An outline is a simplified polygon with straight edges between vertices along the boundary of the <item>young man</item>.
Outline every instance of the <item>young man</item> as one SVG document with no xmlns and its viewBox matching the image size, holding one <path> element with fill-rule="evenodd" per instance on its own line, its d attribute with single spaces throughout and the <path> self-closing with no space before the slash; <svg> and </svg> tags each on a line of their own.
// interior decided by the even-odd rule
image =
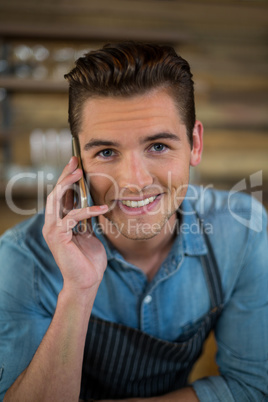
<svg viewBox="0 0 268 402">
<path fill-rule="evenodd" d="M 45 215 L 40 214 L 6 233 L 1 239 L 0 298 L 0 395 L 6 401 L 73 401 L 94 399 L 98 400 L 173 401 L 263 401 L 267 393 L 268 328 L 266 215 L 259 203 L 245 195 L 237 195 L 189 186 L 189 168 L 198 164 L 202 155 L 203 125 L 195 119 L 193 85 L 189 65 L 169 47 L 131 43 L 123 43 L 91 52 L 78 60 L 75 68 L 66 76 L 70 85 L 69 120 L 72 134 L 79 139 L 84 172 L 90 182 L 90 191 L 94 204 L 87 208 L 72 210 L 63 207 L 63 197 L 83 175 L 75 156 L 71 159 L 48 198 Z M 217 361 L 221 375 L 202 379 L 188 385 L 187 377 L 202 348 L 203 342 L 213 327 L 218 345 Z M 90 224 L 86 233 L 72 230 L 84 218 Z"/>
</svg>

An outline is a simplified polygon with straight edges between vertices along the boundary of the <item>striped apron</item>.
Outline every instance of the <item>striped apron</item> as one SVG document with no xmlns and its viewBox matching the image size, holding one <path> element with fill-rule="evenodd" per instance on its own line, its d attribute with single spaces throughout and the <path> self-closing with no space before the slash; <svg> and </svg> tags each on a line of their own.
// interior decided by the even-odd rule
<svg viewBox="0 0 268 402">
<path fill-rule="evenodd" d="M 137 397 L 149 397 L 161 395 L 186 386 L 188 376 L 195 362 L 201 353 L 203 344 L 209 333 L 213 328 L 222 309 L 223 295 L 219 272 L 215 257 L 207 238 L 208 253 L 201 258 L 211 302 L 211 309 L 188 333 L 184 334 L 173 342 L 160 340 L 141 331 L 119 324 L 105 321 L 94 317 L 90 318 L 84 353 L 81 385 L 80 400 L 97 399 L 115 399 Z"/>
</svg>

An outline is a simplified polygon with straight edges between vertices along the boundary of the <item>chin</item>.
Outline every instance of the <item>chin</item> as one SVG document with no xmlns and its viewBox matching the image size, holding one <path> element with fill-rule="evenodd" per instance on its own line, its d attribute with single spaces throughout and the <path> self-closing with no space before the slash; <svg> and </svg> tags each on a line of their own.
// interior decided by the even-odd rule
<svg viewBox="0 0 268 402">
<path fill-rule="evenodd" d="M 141 233 L 137 232 L 133 233 L 134 232 L 128 232 L 122 231 L 120 234 L 126 238 L 130 240 L 137 241 L 142 241 L 149 240 L 153 238 L 159 234 L 159 232 L 144 233 L 140 232 Z"/>
<path fill-rule="evenodd" d="M 169 219 L 173 214 L 170 214 L 170 216 L 163 216 L 155 220 L 150 222 L 142 217 L 138 217 L 122 221 L 118 221 L 113 218 L 112 214 L 108 214 L 104 216 L 111 223 L 113 228 L 117 230 L 118 234 L 123 236 L 128 239 L 133 240 L 148 240 L 153 238 L 158 235 L 164 230 L 168 230 L 173 231 L 174 228 L 170 228 L 167 224 Z M 110 231 L 113 232 L 113 230 Z"/>
</svg>

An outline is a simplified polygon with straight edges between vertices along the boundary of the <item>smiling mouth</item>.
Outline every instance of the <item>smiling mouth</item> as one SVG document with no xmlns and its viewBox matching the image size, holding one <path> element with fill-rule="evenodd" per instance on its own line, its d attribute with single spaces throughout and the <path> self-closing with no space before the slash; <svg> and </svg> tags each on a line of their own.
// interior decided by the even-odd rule
<svg viewBox="0 0 268 402">
<path fill-rule="evenodd" d="M 132 208 L 136 208 L 143 207 L 150 204 L 154 202 L 154 200 L 158 197 L 156 196 L 151 196 L 153 197 L 146 198 L 143 200 L 136 201 L 126 200 L 121 200 L 121 203 L 126 206 Z"/>
</svg>

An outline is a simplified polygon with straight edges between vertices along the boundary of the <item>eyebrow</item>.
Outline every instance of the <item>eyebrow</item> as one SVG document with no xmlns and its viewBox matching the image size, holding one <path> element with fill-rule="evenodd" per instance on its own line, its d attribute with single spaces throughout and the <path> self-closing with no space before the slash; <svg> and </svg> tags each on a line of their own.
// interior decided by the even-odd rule
<svg viewBox="0 0 268 402">
<path fill-rule="evenodd" d="M 105 146 L 112 147 L 119 147 L 120 143 L 115 141 L 101 140 L 92 138 L 89 142 L 85 144 L 84 149 L 86 151 L 95 147 L 101 147 Z M 141 144 L 162 139 L 168 139 L 178 141 L 180 141 L 180 139 L 177 135 L 170 133 L 159 133 L 143 138 L 140 142 Z"/>
<path fill-rule="evenodd" d="M 113 141 L 101 140 L 92 138 L 89 142 L 85 144 L 84 149 L 86 151 L 92 148 L 96 147 L 109 146 L 118 147 L 121 145 L 117 142 Z"/>
<path fill-rule="evenodd" d="M 157 140 L 164 139 L 168 139 L 178 141 L 180 141 L 180 139 L 177 135 L 170 133 L 162 132 L 164 133 L 159 133 L 154 135 L 148 136 L 141 140 L 141 143 L 144 143 Z"/>
</svg>

